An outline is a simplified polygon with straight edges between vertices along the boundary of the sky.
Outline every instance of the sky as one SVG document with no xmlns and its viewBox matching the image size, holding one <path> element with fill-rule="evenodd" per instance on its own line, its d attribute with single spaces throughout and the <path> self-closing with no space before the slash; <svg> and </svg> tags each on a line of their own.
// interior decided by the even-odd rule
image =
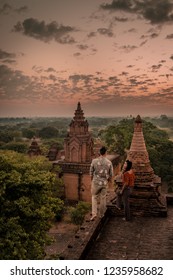
<svg viewBox="0 0 173 280">
<path fill-rule="evenodd" d="M 79 100 L 85 116 L 125 116 L 129 115 L 154 116 L 166 115 L 173 116 L 173 0 L 57 0 L 0 0 L 0 117 L 48 117 L 73 116 Z"/>
</svg>

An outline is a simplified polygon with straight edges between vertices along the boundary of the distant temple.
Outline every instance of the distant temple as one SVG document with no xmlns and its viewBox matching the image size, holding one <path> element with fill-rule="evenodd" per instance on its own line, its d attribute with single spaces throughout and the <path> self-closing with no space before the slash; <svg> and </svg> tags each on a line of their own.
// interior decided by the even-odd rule
<svg viewBox="0 0 173 280">
<path fill-rule="evenodd" d="M 50 161 L 55 161 L 57 158 L 59 150 L 58 148 L 58 144 L 57 143 L 53 143 L 50 148 L 47 156 Z"/>
<path fill-rule="evenodd" d="M 41 155 L 41 151 L 40 148 L 36 139 L 36 137 L 33 137 L 31 144 L 28 151 L 28 154 L 30 157 L 35 156 Z"/>
<path fill-rule="evenodd" d="M 78 102 L 77 107 L 75 111 L 74 116 L 69 126 L 69 131 L 64 141 L 64 160 L 60 159 L 53 164 L 55 165 L 57 164 L 61 167 L 63 175 L 63 179 L 65 187 L 65 193 L 66 199 L 71 200 L 77 201 L 79 200 L 91 202 L 91 179 L 89 173 L 90 166 L 92 159 L 98 156 L 98 146 L 95 151 L 94 141 L 92 137 L 91 132 L 89 132 L 89 127 L 88 122 L 85 118 L 80 102 Z M 118 168 L 119 160 L 119 155 L 111 155 L 109 160 L 112 160 L 114 168 Z"/>
<path fill-rule="evenodd" d="M 149 158 L 144 139 L 142 127 L 142 121 L 140 116 L 138 115 L 135 121 L 134 127 L 134 131 L 130 149 L 126 158 L 132 161 L 133 167 L 135 174 L 135 186 L 132 194 L 130 199 L 131 203 L 131 207 L 134 213 L 138 215 L 167 216 L 167 210 L 166 199 L 161 192 L 161 178 L 154 174 L 154 171 L 151 166 Z M 117 184 L 122 186 L 122 179 L 117 177 Z"/>
</svg>

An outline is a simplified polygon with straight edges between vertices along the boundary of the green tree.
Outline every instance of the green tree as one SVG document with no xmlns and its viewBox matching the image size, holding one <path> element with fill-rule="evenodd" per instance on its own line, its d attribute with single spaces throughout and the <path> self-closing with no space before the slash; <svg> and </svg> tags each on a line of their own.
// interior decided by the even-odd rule
<svg viewBox="0 0 173 280">
<path fill-rule="evenodd" d="M 13 140 L 13 134 L 8 131 L 0 131 L 0 141 L 6 143 L 7 143 Z"/>
<path fill-rule="evenodd" d="M 51 222 L 57 212 L 62 211 L 63 203 L 59 198 L 56 198 L 52 190 L 56 179 L 55 174 L 50 172 L 50 165 L 48 161 L 45 161 L 45 158 L 41 157 L 30 159 L 22 154 L 8 151 L 0 151 L 0 233 L 0 259 L 43 259 L 45 254 L 44 251 L 45 246 L 50 242 L 47 232 L 51 226 Z"/>
<path fill-rule="evenodd" d="M 58 129 L 54 127 L 50 126 L 49 126 L 42 128 L 39 132 L 39 136 L 42 138 L 47 138 L 45 139 L 49 138 L 53 138 L 58 137 L 59 133 Z"/>
<path fill-rule="evenodd" d="M 129 119 L 123 119 L 125 120 L 121 120 L 118 124 L 109 126 L 105 129 L 100 131 L 99 135 L 109 148 L 110 153 L 111 152 L 115 152 L 123 156 L 125 155 L 126 149 L 128 149 L 130 146 L 131 139 L 133 134 L 133 119 L 127 120 Z"/>
<path fill-rule="evenodd" d="M 75 206 L 77 207 L 71 207 L 70 210 L 71 221 L 75 224 L 79 225 L 82 224 L 83 221 L 86 214 L 89 212 L 90 208 L 90 204 L 86 202 L 79 201 L 77 205 Z"/>
<path fill-rule="evenodd" d="M 33 129 L 25 128 L 23 130 L 22 128 L 22 133 L 23 137 L 30 139 L 32 139 L 37 133 L 37 131 Z"/>
<path fill-rule="evenodd" d="M 10 142 L 6 144 L 1 146 L 1 149 L 6 150 L 10 150 L 15 151 L 19 153 L 26 153 L 28 149 L 28 145 L 26 143 L 22 142 L 17 142 L 11 141 L 13 142 Z"/>
</svg>

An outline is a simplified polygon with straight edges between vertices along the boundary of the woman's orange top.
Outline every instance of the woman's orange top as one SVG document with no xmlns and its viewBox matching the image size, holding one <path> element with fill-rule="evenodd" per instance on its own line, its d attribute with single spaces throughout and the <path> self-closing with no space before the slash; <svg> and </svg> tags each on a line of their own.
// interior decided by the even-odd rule
<svg viewBox="0 0 173 280">
<path fill-rule="evenodd" d="M 130 174 L 128 171 L 124 173 L 123 176 L 123 183 L 127 184 L 126 185 L 126 186 L 133 187 L 134 187 L 134 185 L 135 177 L 134 172 L 130 172 Z"/>
</svg>

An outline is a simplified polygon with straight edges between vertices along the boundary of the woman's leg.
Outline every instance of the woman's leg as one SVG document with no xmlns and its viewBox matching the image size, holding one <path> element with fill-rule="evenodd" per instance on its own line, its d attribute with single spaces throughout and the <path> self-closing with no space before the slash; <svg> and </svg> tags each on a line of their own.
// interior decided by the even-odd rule
<svg viewBox="0 0 173 280">
<path fill-rule="evenodd" d="M 123 201 L 124 205 L 125 217 L 127 221 L 131 219 L 130 206 L 129 197 L 130 199 L 130 190 L 129 188 L 125 188 L 123 194 Z"/>
</svg>

